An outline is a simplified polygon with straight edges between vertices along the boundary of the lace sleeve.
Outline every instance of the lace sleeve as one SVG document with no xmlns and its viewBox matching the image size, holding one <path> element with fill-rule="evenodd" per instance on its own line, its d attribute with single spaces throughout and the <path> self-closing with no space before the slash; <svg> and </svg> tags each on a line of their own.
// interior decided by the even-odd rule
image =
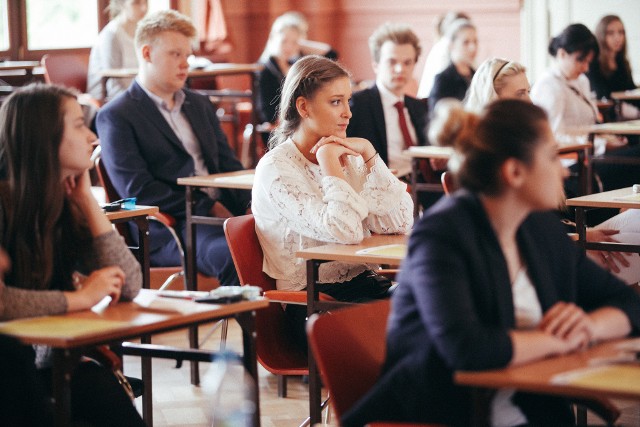
<svg viewBox="0 0 640 427">
<path fill-rule="evenodd" d="M 407 191 L 407 185 L 395 177 L 381 160 L 377 158 L 369 174 L 364 174 L 364 165 L 361 165 L 364 184 L 361 193 L 362 198 L 366 201 L 369 213 L 365 223 L 370 231 L 380 234 L 408 233 L 413 225 L 413 202 L 410 195 Z"/>
</svg>

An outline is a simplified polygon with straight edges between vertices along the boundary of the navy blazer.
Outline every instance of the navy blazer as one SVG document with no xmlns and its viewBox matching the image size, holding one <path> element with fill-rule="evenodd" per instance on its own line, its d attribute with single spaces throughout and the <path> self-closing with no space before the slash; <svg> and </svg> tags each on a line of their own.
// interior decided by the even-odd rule
<svg viewBox="0 0 640 427">
<path fill-rule="evenodd" d="M 429 111 L 432 112 L 437 102 L 443 98 L 454 98 L 463 101 L 470 84 L 471 79 L 467 80 L 466 78 L 459 74 L 454 64 L 452 63 L 434 78 L 434 83 L 428 99 L 429 105 Z M 475 71 L 472 68 L 471 73 L 471 78 Z"/>
<path fill-rule="evenodd" d="M 380 92 L 375 84 L 370 87 L 361 91 L 354 93 L 350 101 L 350 106 L 352 114 L 347 130 L 347 136 L 352 137 L 360 137 L 369 140 L 377 151 L 384 162 L 388 165 L 388 157 L 386 127 Z M 404 102 L 407 109 L 418 140 L 418 145 L 427 145 L 426 127 L 427 123 L 427 109 L 424 103 L 415 98 L 405 95 Z"/>
<path fill-rule="evenodd" d="M 426 213 L 414 229 L 409 241 L 408 254 L 401 269 L 398 286 L 394 293 L 387 337 L 387 356 L 381 377 L 372 390 L 344 417 L 344 426 L 356 426 L 374 420 L 441 423 L 448 425 L 471 425 L 472 410 L 470 389 L 453 384 L 453 375 L 456 370 L 481 370 L 506 367 L 512 358 L 513 350 L 508 331 L 515 326 L 513 299 L 507 265 L 496 236 L 480 200 L 474 195 L 463 190 L 443 199 Z M 628 315 L 635 334 L 640 330 L 640 296 L 630 287 L 591 261 L 582 249 L 568 238 L 557 216 L 552 213 L 534 213 L 527 218 L 518 230 L 517 239 L 529 276 L 536 290 L 543 312 L 559 301 L 573 302 L 588 312 L 603 306 L 617 307 Z M 523 411 L 530 422 L 536 425 L 557 425 L 571 422 L 573 417 L 566 402 L 554 397 L 517 393 L 513 400 Z"/>
<path fill-rule="evenodd" d="M 104 165 L 115 188 L 121 197 L 137 197 L 138 204 L 159 206 L 160 210 L 173 216 L 178 220 L 185 219 L 185 189 L 176 182 L 178 178 L 194 175 L 194 162 L 155 104 L 135 80 L 128 90 L 106 104 L 98 113 L 97 124 Z M 184 89 L 186 96 L 182 109 L 199 141 L 206 166 L 210 173 L 229 172 L 244 169 L 227 142 L 212 104 L 206 96 Z M 235 214 L 243 214 L 249 205 L 250 191 L 223 191 L 219 200 Z M 201 192 L 194 192 L 196 200 L 195 214 L 207 215 L 214 201 Z"/>
</svg>

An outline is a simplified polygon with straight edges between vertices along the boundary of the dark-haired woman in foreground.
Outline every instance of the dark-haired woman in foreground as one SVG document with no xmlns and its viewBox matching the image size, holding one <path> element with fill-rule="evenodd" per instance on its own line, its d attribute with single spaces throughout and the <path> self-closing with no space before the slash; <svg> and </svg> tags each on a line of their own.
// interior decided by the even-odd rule
<svg viewBox="0 0 640 427">
<path fill-rule="evenodd" d="M 85 125 L 82 110 L 74 94 L 59 86 L 36 84 L 18 90 L 5 100 L 0 111 L 0 160 L 7 174 L 6 181 L 0 182 L 0 239 L 9 256 L 11 266 L 0 283 L 0 320 L 61 314 L 89 309 L 107 296 L 111 296 L 112 304 L 135 297 L 142 283 L 140 266 L 104 214 L 91 192 L 88 169 L 92 166 L 91 155 L 96 137 Z M 71 409 L 73 421 L 82 425 L 103 426 L 144 426 L 143 422 L 125 391 L 110 370 L 91 362 L 77 364 L 71 379 Z M 49 347 L 37 346 L 33 355 L 39 374 L 45 384 L 51 385 L 52 352 Z"/>
<path fill-rule="evenodd" d="M 629 287 L 595 264 L 568 237 L 554 214 L 546 212 L 557 207 L 562 197 L 562 179 L 565 175 L 545 113 L 536 106 L 518 100 L 500 100 L 488 106 L 481 116 L 463 111 L 460 105 L 443 105 L 436 109 L 436 117 L 431 129 L 431 141 L 455 147 L 455 160 L 449 164 L 462 188 L 430 209 L 414 229 L 395 293 L 387 338 L 387 356 L 383 373 L 377 385 L 343 420 L 346 426 L 362 425 L 371 420 L 385 420 L 439 423 L 464 426 L 471 425 L 473 415 L 470 389 L 453 384 L 453 373 L 458 370 L 481 370 L 506 367 L 579 350 L 594 342 L 625 336 L 640 329 L 640 297 Z M 573 425 L 573 415 L 567 402 L 560 398 L 521 393 L 514 390 L 499 390 L 491 400 L 488 423 L 495 426 L 534 425 Z"/>
</svg>

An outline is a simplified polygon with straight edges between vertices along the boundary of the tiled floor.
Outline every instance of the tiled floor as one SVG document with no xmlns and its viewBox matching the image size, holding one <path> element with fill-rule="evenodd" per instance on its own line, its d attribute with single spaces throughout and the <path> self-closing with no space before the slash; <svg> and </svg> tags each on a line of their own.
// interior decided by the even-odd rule
<svg viewBox="0 0 640 427">
<path fill-rule="evenodd" d="M 205 392 L 204 387 L 190 386 L 190 376 L 189 364 L 185 363 L 182 368 L 176 369 L 173 361 L 155 359 L 153 363 L 154 426 L 161 427 L 178 426 L 201 427 L 210 426 L 211 412 L 214 407 L 213 394 Z M 261 425 L 265 427 L 298 427 L 308 414 L 308 388 L 298 376 L 288 380 L 288 398 L 277 398 L 277 378 L 259 366 L 260 373 Z M 640 405 L 637 403 L 617 401 L 618 406 L 623 412 L 617 424 L 621 426 L 640 426 Z M 186 330 L 153 337 L 153 343 L 184 347 L 188 346 Z M 229 326 L 227 349 L 242 351 L 240 327 L 232 321 Z M 125 371 L 129 376 L 140 377 L 140 368 L 139 359 L 134 357 L 125 357 Z M 204 344 L 204 348 L 213 349 L 219 347 L 219 332 L 217 332 Z M 204 382 L 211 365 L 201 364 L 201 376 Z M 599 419 L 589 415 L 589 425 L 603 425 Z M 201 327 L 200 336 L 203 337 L 211 330 L 211 326 Z M 136 404 L 141 411 L 141 401 L 137 398 Z"/>
</svg>

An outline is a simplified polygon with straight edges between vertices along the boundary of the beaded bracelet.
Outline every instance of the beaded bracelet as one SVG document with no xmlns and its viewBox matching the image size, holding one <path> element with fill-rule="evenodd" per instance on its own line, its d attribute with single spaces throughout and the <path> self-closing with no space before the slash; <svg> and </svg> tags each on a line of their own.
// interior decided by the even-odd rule
<svg viewBox="0 0 640 427">
<path fill-rule="evenodd" d="M 377 155 L 378 155 L 378 154 L 377 150 L 374 155 L 372 155 L 369 159 L 365 161 L 365 164 L 369 162 L 371 160 Z"/>
</svg>

